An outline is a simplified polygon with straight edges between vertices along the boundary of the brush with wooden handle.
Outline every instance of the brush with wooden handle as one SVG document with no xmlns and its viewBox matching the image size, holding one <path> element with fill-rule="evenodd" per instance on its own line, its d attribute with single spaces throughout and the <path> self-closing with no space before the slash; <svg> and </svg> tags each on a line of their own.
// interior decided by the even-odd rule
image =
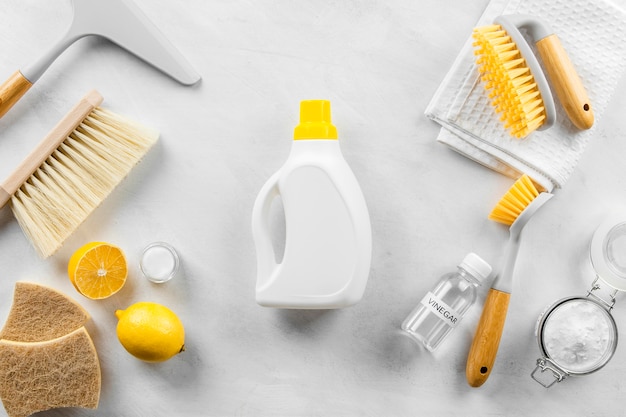
<svg viewBox="0 0 626 417">
<path fill-rule="evenodd" d="M 492 25 L 475 28 L 473 33 L 475 50 L 480 73 L 492 100 L 492 104 L 501 115 L 501 119 L 514 137 L 522 138 L 536 130 L 542 130 L 551 126 L 556 120 L 556 112 L 550 86 L 554 89 L 559 100 L 570 120 L 578 129 L 588 129 L 594 124 L 594 116 L 590 101 L 581 79 L 557 35 L 552 30 L 547 23 L 534 16 L 522 15 L 508 15 L 497 17 Z M 520 29 L 524 29 L 534 41 L 548 76 L 549 84 L 540 65 Z"/>
<path fill-rule="evenodd" d="M 488 293 L 469 353 L 466 368 L 466 378 L 471 387 L 479 387 L 486 381 L 492 370 L 496 357 L 505 323 L 512 287 L 514 270 L 522 233 L 524 227 L 538 209 L 554 195 L 547 192 L 539 192 L 528 176 L 524 175 L 513 184 L 489 215 L 490 219 L 510 226 L 510 235 L 505 252 L 504 266 L 494 281 Z"/>
<path fill-rule="evenodd" d="M 158 139 L 158 132 L 100 107 L 103 97 L 94 90 L 89 93 L 63 118 L 0 186 L 0 208 L 9 203 L 18 222 L 41 256 L 45 258 L 53 254 L 71 234 L 120 182 L 139 161 Z"/>
</svg>

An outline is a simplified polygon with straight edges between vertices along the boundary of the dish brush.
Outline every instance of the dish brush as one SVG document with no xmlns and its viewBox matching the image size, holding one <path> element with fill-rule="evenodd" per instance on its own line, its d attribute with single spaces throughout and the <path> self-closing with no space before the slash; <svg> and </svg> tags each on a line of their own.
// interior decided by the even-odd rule
<svg viewBox="0 0 626 417">
<path fill-rule="evenodd" d="M 594 116 L 586 90 L 571 61 L 557 36 L 546 23 L 537 17 L 525 15 L 507 15 L 496 18 L 493 25 L 475 28 L 473 32 L 476 60 L 486 90 L 490 91 L 489 96 L 496 111 L 501 114 L 501 120 L 512 136 L 523 138 L 535 130 L 543 130 L 553 125 L 556 119 L 556 111 L 550 87 L 541 67 L 520 29 L 524 29 L 533 40 L 561 104 L 572 123 L 579 129 L 588 129 L 594 124 Z"/>
<path fill-rule="evenodd" d="M 25 159 L 21 164 L 0 186 L 0 208 L 10 203 L 13 213 L 21 227 L 41 257 L 46 258 L 53 254 L 73 232 L 110 193 L 154 144 L 158 138 L 158 132 L 100 107 L 103 97 L 94 89 L 86 95 L 53 129 Z"/>
<path fill-rule="evenodd" d="M 468 356 L 466 368 L 466 377 L 470 386 L 476 387 L 480 386 L 487 380 L 494 364 L 503 330 L 512 289 L 514 268 L 520 244 L 522 230 L 537 210 L 554 195 L 550 193 L 539 191 L 527 175 L 523 175 L 513 185 L 497 204 L 489 215 L 490 219 L 510 226 L 509 238 L 505 251 L 504 263 L 501 271 L 494 281 L 488 293 L 479 322 Z"/>
</svg>

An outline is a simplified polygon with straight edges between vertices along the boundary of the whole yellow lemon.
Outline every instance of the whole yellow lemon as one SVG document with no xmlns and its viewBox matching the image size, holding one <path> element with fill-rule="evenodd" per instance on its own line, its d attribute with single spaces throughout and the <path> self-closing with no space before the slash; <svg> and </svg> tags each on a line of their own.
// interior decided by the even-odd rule
<svg viewBox="0 0 626 417">
<path fill-rule="evenodd" d="M 117 334 L 119 341 L 128 352 L 139 359 L 150 362 L 162 362 L 185 350 L 184 343 L 185 334 L 183 324 L 173 311 L 162 305 L 151 302 L 138 302 L 123 310 L 118 310 L 114 313 L 118 319 Z"/>
</svg>

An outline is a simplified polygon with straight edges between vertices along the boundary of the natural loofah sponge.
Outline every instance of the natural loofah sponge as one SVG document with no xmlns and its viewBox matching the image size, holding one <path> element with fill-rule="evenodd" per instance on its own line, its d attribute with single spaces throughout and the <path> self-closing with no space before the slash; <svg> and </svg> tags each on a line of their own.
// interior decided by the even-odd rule
<svg viewBox="0 0 626 417">
<path fill-rule="evenodd" d="M 83 326 L 69 334 L 46 342 L 29 343 L 0 340 L 0 395 L 9 417 L 26 417 L 36 412 L 61 407 L 73 407 L 96 408 L 99 402 L 101 375 L 97 354 L 91 339 Z"/>
<path fill-rule="evenodd" d="M 32 283 L 22 282 L 17 282 L 15 287 L 13 305 L 4 327 L 0 333 L 0 339 L 23 342 L 33 342 L 46 341 L 66 335 L 84 325 L 89 318 L 89 314 L 77 303 L 60 292 L 48 287 Z"/>
<path fill-rule="evenodd" d="M 85 322 L 89 319 L 89 314 L 77 303 L 60 292 L 45 286 L 24 282 L 17 282 L 15 287 L 13 304 L 8 318 L 0 335 L 0 396 L 9 417 L 24 417 L 40 411 L 61 407 L 75 407 L 96 408 L 99 402 L 101 379 L 100 368 L 95 347 L 84 326 Z"/>
</svg>

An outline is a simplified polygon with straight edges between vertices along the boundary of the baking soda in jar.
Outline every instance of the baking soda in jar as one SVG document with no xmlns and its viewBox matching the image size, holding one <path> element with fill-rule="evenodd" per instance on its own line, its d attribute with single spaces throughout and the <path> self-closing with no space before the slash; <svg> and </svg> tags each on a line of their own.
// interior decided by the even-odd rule
<svg viewBox="0 0 626 417">
<path fill-rule="evenodd" d="M 140 263 L 140 268 L 145 277 L 150 281 L 156 283 L 163 283 L 168 281 L 174 277 L 179 269 L 180 261 L 179 257 L 175 249 L 170 245 L 164 242 L 154 242 L 146 247 L 143 251 Z"/>
</svg>

